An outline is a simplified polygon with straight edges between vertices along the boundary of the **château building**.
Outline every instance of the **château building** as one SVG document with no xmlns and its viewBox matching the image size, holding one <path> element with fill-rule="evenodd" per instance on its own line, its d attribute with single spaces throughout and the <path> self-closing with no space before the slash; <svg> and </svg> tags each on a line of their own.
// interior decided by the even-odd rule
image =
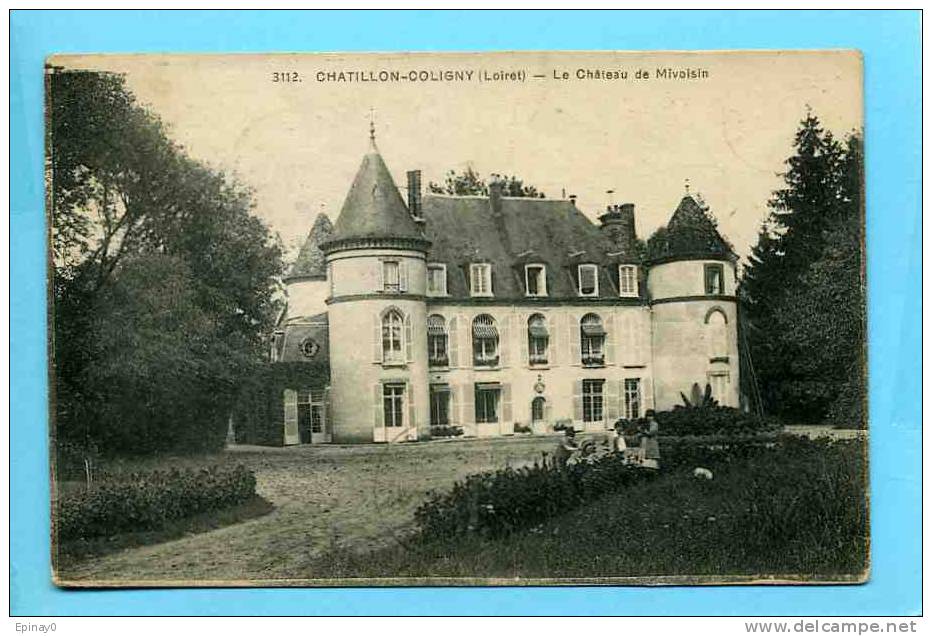
<svg viewBox="0 0 932 636">
<path fill-rule="evenodd" d="M 687 193 L 645 250 L 635 233 L 634 204 L 611 206 L 593 223 L 575 206 L 575 199 L 520 198 L 503 196 L 502 183 L 491 182 L 488 196 L 422 195 L 419 171 L 408 172 L 407 195 L 404 199 L 372 139 L 334 226 L 324 214 L 318 217 L 286 281 L 288 303 L 270 344 L 272 362 L 328 361 L 329 376 L 316 375 L 285 390 L 281 439 L 285 444 L 421 441 L 459 426 L 464 436 L 500 436 L 522 431 L 549 432 L 557 423 L 584 431 L 603 431 L 620 418 L 641 418 L 647 409 L 669 410 L 696 386 L 711 385 L 714 396 L 722 405 L 739 406 L 735 254 L 702 204 Z"/>
</svg>

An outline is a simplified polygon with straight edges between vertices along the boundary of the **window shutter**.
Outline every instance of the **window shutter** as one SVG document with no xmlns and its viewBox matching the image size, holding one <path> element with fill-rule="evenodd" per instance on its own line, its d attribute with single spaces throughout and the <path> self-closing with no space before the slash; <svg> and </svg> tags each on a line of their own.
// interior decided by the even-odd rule
<svg viewBox="0 0 932 636">
<path fill-rule="evenodd" d="M 577 379 L 574 383 L 573 408 L 573 418 L 574 422 L 581 422 L 583 419 L 582 396 L 582 381 Z"/>
<path fill-rule="evenodd" d="M 373 426 L 377 429 L 383 428 L 384 424 L 383 419 L 384 415 L 383 394 L 382 396 L 383 389 L 381 383 L 376 382 L 373 386 Z"/>
<path fill-rule="evenodd" d="M 548 399 L 545 403 L 544 412 L 544 420 L 547 422 L 553 422 L 552 404 Z"/>
<path fill-rule="evenodd" d="M 458 321 L 457 317 L 452 317 L 448 323 L 448 329 L 447 342 L 449 365 L 450 367 L 454 367 L 458 366 L 458 353 L 459 349 L 458 334 Z"/>
<path fill-rule="evenodd" d="M 649 376 L 643 378 L 641 384 L 641 390 L 642 410 L 641 415 L 649 409 L 654 409 L 654 399 L 652 383 L 652 378 Z"/>
<path fill-rule="evenodd" d="M 527 366 L 530 364 L 529 355 L 529 343 L 528 316 L 523 315 L 519 315 L 519 319 L 523 321 L 522 323 L 524 327 L 519 335 L 521 356 L 520 360 L 516 361 L 516 366 Z"/>
<path fill-rule="evenodd" d="M 569 341 L 569 364 L 577 366 L 581 365 L 581 332 L 579 320 L 574 316 L 568 316 L 567 332 Z"/>
<path fill-rule="evenodd" d="M 560 365 L 564 357 L 562 349 L 563 342 L 562 341 L 564 334 L 562 333 L 561 316 L 555 313 L 548 321 L 548 329 L 550 336 L 548 344 L 548 356 L 550 356 L 550 363 L 554 366 Z"/>
<path fill-rule="evenodd" d="M 462 424 L 471 424 L 475 423 L 475 397 L 473 391 L 473 386 L 469 383 L 464 383 L 462 386 Z"/>
<path fill-rule="evenodd" d="M 610 313 L 605 319 L 604 326 L 606 333 L 604 340 L 605 354 L 606 364 L 616 364 L 615 354 L 617 335 L 614 329 L 614 315 Z"/>
<path fill-rule="evenodd" d="M 412 318 L 411 314 L 405 315 L 404 324 L 404 335 L 405 341 L 406 361 L 410 364 L 413 360 L 413 333 Z"/>
<path fill-rule="evenodd" d="M 501 322 L 501 330 L 499 334 L 499 348 L 500 366 L 505 367 L 509 366 L 510 360 L 510 353 L 511 345 L 510 341 L 511 329 L 511 323 L 512 315 L 509 314 L 505 316 Z"/>
<path fill-rule="evenodd" d="M 414 396 L 414 392 L 412 383 L 406 383 L 405 398 L 407 402 L 408 410 L 408 420 L 406 423 L 406 428 L 410 429 L 412 428 L 416 429 L 417 425 L 416 408 Z"/>
<path fill-rule="evenodd" d="M 384 280 L 384 261 L 380 259 L 377 263 L 377 291 L 384 291 L 385 287 Z"/>
<path fill-rule="evenodd" d="M 297 392 L 293 389 L 285 389 L 283 393 L 284 407 L 284 437 L 283 441 L 285 445 L 295 444 L 299 443 L 299 439 L 297 418 Z"/>
<path fill-rule="evenodd" d="M 399 286 L 400 291 L 404 292 L 408 291 L 408 266 L 407 261 L 402 260 L 398 262 Z"/>
<path fill-rule="evenodd" d="M 512 408 L 512 401 L 511 388 L 510 384 L 506 383 L 502 385 L 501 393 L 502 405 L 502 423 L 509 423 L 513 421 Z"/>
<path fill-rule="evenodd" d="M 619 417 L 619 397 L 620 391 L 623 392 L 623 379 L 618 383 L 611 380 L 607 380 L 604 385 L 605 389 L 605 406 L 604 411 L 607 424 L 611 426 Z"/>
<path fill-rule="evenodd" d="M 372 315 L 373 329 L 373 362 L 378 363 L 382 363 L 382 353 L 381 330 L 381 321 L 378 315 Z"/>
<path fill-rule="evenodd" d="M 448 407 L 449 424 L 454 426 L 459 424 L 461 420 L 456 398 L 457 396 L 457 392 L 453 385 L 450 384 L 448 394 L 449 398 Z"/>
</svg>

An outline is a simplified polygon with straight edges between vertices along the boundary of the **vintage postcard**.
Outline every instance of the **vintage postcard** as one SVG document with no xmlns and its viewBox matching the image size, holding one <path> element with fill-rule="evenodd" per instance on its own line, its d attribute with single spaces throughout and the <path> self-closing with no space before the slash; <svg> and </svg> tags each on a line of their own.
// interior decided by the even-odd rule
<svg viewBox="0 0 932 636">
<path fill-rule="evenodd" d="M 524 52 L 433 54 L 66 55 L 49 57 L 45 68 L 49 243 L 53 579 L 67 587 L 171 586 L 858 583 L 869 577 L 865 347 L 862 60 L 858 51 Z"/>
</svg>

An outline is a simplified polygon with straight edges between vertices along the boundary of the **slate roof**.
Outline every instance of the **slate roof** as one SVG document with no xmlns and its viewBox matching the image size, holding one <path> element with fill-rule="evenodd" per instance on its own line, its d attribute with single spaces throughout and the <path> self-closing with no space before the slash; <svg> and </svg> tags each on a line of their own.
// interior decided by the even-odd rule
<svg viewBox="0 0 932 636">
<path fill-rule="evenodd" d="M 320 245 L 332 236 L 334 229 L 329 217 L 322 213 L 317 216 L 311 230 L 296 259 L 285 278 L 286 281 L 290 279 L 307 277 L 326 278 L 326 262 L 325 255 Z"/>
<path fill-rule="evenodd" d="M 331 241 L 365 238 L 404 238 L 422 239 L 422 233 L 412 218 L 384 161 L 373 143 L 363 160 L 345 200 L 335 226 Z"/>
<path fill-rule="evenodd" d="M 489 197 L 425 194 L 422 205 L 426 226 L 426 237 L 432 242 L 427 261 L 447 264 L 447 291 L 453 299 L 469 298 L 468 276 L 470 263 L 489 262 L 492 266 L 494 299 L 519 299 L 533 301 L 525 295 L 524 264 L 541 263 L 547 266 L 547 297 L 540 299 L 543 304 L 556 298 L 579 298 L 576 279 L 578 263 L 594 263 L 600 265 L 599 298 L 618 300 L 617 264 L 624 261 L 609 255 L 615 249 L 603 232 L 568 200 L 501 197 L 500 214 L 494 214 Z"/>
<path fill-rule="evenodd" d="M 708 212 L 690 195 L 686 195 L 681 200 L 666 227 L 658 229 L 647 242 L 648 259 L 652 261 L 663 260 L 674 260 L 678 258 L 700 258 L 704 257 L 736 259 L 732 245 L 718 232 L 715 222 Z"/>
<path fill-rule="evenodd" d="M 284 337 L 280 341 L 278 359 L 283 362 L 319 362 L 323 364 L 329 360 L 329 325 L 327 313 L 322 313 L 311 317 L 294 319 L 285 323 L 281 329 L 284 333 Z M 312 338 L 319 348 L 316 354 L 311 358 L 305 356 L 301 347 L 307 338 Z M 329 364 L 324 365 L 329 369 Z"/>
</svg>

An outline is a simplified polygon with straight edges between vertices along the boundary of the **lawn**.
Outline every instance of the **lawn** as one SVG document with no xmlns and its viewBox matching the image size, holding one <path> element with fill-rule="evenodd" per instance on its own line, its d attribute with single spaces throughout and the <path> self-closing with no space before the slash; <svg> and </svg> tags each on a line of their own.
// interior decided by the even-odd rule
<svg viewBox="0 0 932 636">
<path fill-rule="evenodd" d="M 506 583 L 559 578 L 585 581 L 603 577 L 651 582 L 674 579 L 685 583 L 706 575 L 730 581 L 767 580 L 864 580 L 867 568 L 867 511 L 864 493 L 865 466 L 862 441 L 793 443 L 763 451 L 762 455 L 716 466 L 713 480 L 697 479 L 686 466 L 638 486 L 610 494 L 548 521 L 494 540 L 472 533 L 444 539 L 421 538 L 363 555 L 336 550 L 314 565 L 315 576 L 356 578 L 396 577 L 412 582 L 425 577 Z"/>
<path fill-rule="evenodd" d="M 813 444 L 794 450 L 774 449 L 763 456 L 714 466 L 715 479 L 705 482 L 692 477 L 691 466 L 665 473 L 645 484 L 603 496 L 545 522 L 498 539 L 468 533 L 447 541 L 415 536 L 414 512 L 432 490 L 447 491 L 469 474 L 531 463 L 556 445 L 555 438 L 530 438 L 441 441 L 420 444 L 298 447 L 279 449 L 241 448 L 208 458 L 166 458 L 106 467 L 114 471 L 205 463 L 242 463 L 256 471 L 258 494 L 275 506 L 270 514 L 159 544 L 130 548 L 68 564 L 57 573 L 63 583 L 83 585 L 250 583 L 293 584 L 314 579 L 322 585 L 376 578 L 385 583 L 416 583 L 428 576 L 452 583 L 521 583 L 545 579 L 588 580 L 598 576 L 651 582 L 673 575 L 688 581 L 690 576 L 850 580 L 863 579 L 867 561 L 864 443 L 856 441 Z"/>
</svg>

